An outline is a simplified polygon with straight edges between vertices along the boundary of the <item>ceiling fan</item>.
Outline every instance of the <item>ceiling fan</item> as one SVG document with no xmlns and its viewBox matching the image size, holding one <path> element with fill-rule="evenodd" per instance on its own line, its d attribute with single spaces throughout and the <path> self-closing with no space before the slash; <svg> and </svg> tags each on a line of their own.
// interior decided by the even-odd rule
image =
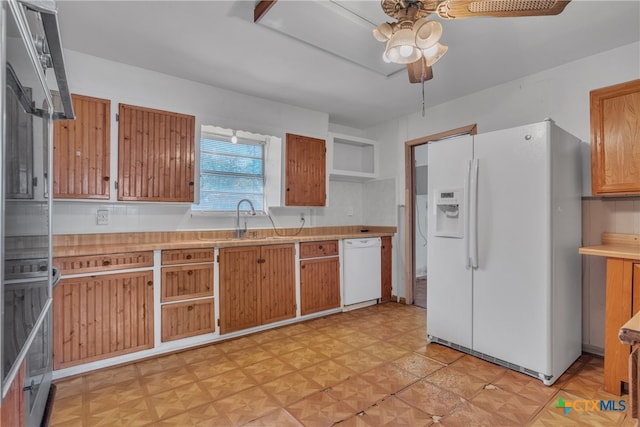
<svg viewBox="0 0 640 427">
<path fill-rule="evenodd" d="M 447 52 L 448 47 L 439 43 L 442 32 L 442 25 L 437 21 L 428 19 L 429 15 L 434 14 L 444 19 L 454 19 L 478 16 L 507 17 L 554 15 L 560 14 L 571 0 L 380 0 L 383 11 L 398 22 L 383 23 L 373 30 L 373 36 L 379 41 L 387 43 L 383 58 L 386 62 L 406 64 L 410 83 L 423 83 L 433 77 L 432 66 Z"/>
</svg>

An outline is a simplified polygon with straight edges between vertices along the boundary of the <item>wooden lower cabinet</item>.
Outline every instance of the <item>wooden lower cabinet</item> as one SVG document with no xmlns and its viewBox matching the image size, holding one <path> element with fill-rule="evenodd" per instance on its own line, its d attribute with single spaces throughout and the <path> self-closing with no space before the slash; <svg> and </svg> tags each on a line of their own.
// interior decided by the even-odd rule
<svg viewBox="0 0 640 427">
<path fill-rule="evenodd" d="M 337 240 L 306 242 L 300 243 L 300 283 L 301 315 L 304 315 L 339 307 L 341 306 L 339 247 Z"/>
<path fill-rule="evenodd" d="M 380 301 L 385 302 L 390 301 L 392 297 L 392 239 L 388 235 L 381 238 L 381 297 Z"/>
<path fill-rule="evenodd" d="M 26 421 L 25 390 L 24 392 L 25 380 L 25 361 L 23 361 L 19 369 L 17 374 L 1 404 L 0 411 L 0 426 L 17 427 L 25 425 Z"/>
<path fill-rule="evenodd" d="M 215 332 L 215 317 L 214 298 L 210 299 L 184 302 L 162 305 L 161 312 L 162 322 L 161 326 L 162 342 L 170 341 L 206 333 L 211 333 Z"/>
<path fill-rule="evenodd" d="M 153 272 L 149 271 L 135 272 L 62 279 L 53 292 L 53 313 L 54 369 L 60 369 L 84 363 L 151 348 L 154 346 L 153 331 Z"/>
<path fill-rule="evenodd" d="M 640 263 L 636 261 L 616 258 L 608 258 L 606 270 L 606 292 L 605 325 L 604 388 L 607 392 L 618 395 L 622 394 L 622 382 L 628 382 L 629 357 L 631 350 L 631 346 L 622 344 L 618 338 L 620 329 L 632 316 L 640 310 Z"/>
<path fill-rule="evenodd" d="M 339 307 L 341 302 L 340 293 L 340 265 L 338 257 L 328 257 L 303 260 L 300 261 L 300 282 L 301 314 L 304 315 Z"/>
<path fill-rule="evenodd" d="M 295 295 L 295 255 L 294 244 L 274 245 L 222 248 L 219 252 L 220 312 L 220 333 L 223 334 L 285 319 L 294 318 L 296 314 Z"/>
<path fill-rule="evenodd" d="M 261 257 L 263 261 L 260 265 L 260 300 L 261 324 L 266 324 L 287 319 L 294 318 L 296 314 L 295 271 L 295 252 L 294 245 L 261 246 Z"/>
</svg>

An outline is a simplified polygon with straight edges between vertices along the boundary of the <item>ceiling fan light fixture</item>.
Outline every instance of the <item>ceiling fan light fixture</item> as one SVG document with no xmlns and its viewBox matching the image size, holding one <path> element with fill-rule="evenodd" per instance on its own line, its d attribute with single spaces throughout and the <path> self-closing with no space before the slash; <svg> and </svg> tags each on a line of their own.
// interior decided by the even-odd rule
<svg viewBox="0 0 640 427">
<path fill-rule="evenodd" d="M 373 30 L 373 35 L 375 39 L 381 42 L 385 42 L 389 40 L 393 33 L 393 29 L 390 24 L 385 22 L 381 24 Z"/>
<path fill-rule="evenodd" d="M 392 35 L 387 44 L 387 47 L 385 53 L 389 60 L 394 63 L 405 64 L 413 63 L 421 58 L 422 54 L 421 50 L 417 48 L 414 32 L 410 29 L 400 29 Z"/>
<path fill-rule="evenodd" d="M 416 36 L 416 44 L 419 49 L 427 49 L 438 43 L 442 35 L 442 25 L 436 21 L 430 21 L 425 18 L 423 18 L 415 22 L 414 27 L 413 26 Z"/>
<path fill-rule="evenodd" d="M 443 45 L 437 42 L 435 45 L 427 49 L 421 50 L 426 62 L 427 67 L 430 67 L 438 61 L 448 50 L 448 46 Z"/>
</svg>

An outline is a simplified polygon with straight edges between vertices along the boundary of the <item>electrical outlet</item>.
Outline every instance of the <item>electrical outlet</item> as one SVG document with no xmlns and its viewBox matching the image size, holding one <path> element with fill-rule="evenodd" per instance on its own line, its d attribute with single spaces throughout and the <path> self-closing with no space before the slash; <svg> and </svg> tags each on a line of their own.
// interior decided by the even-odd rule
<svg viewBox="0 0 640 427">
<path fill-rule="evenodd" d="M 98 209 L 97 212 L 97 225 L 108 225 L 109 221 L 109 211 L 105 209 Z"/>
</svg>

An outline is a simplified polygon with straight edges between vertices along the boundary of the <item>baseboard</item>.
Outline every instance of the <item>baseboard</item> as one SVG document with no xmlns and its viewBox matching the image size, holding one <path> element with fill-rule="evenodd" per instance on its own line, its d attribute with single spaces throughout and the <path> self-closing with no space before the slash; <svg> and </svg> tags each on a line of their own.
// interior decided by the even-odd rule
<svg viewBox="0 0 640 427">
<path fill-rule="evenodd" d="M 599 347 L 583 343 L 582 346 L 582 352 L 603 357 L 604 355 L 604 349 Z"/>
</svg>

